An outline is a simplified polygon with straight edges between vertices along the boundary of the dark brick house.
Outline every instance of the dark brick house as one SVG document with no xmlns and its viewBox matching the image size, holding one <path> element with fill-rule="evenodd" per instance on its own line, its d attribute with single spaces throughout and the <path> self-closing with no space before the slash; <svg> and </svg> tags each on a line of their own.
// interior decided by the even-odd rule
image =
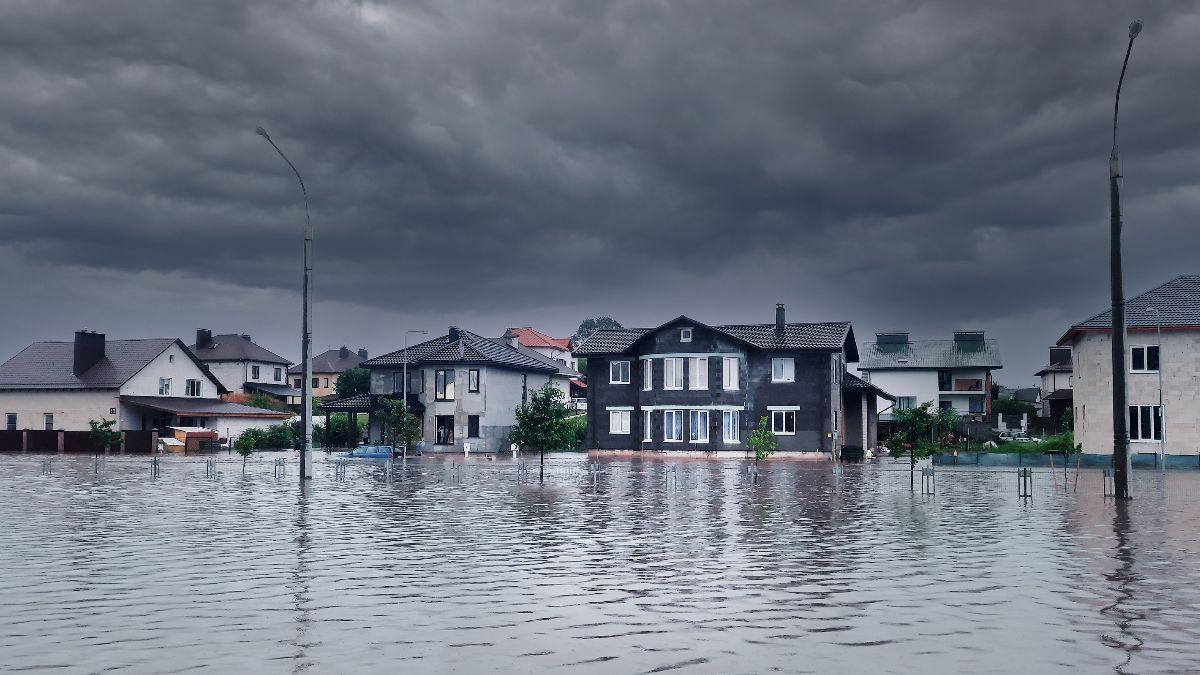
<svg viewBox="0 0 1200 675">
<path fill-rule="evenodd" d="M 587 357 L 588 393 L 588 448 L 601 450 L 710 451 L 747 452 L 747 438 L 760 419 L 766 416 L 782 452 L 861 453 L 864 446 L 875 445 L 876 395 L 888 396 L 845 371 L 847 363 L 859 360 L 852 329 L 848 322 L 786 323 L 782 304 L 777 307 L 775 323 L 708 326 L 683 315 L 654 329 L 635 328 L 598 331 L 577 346 L 574 354 Z"/>
</svg>

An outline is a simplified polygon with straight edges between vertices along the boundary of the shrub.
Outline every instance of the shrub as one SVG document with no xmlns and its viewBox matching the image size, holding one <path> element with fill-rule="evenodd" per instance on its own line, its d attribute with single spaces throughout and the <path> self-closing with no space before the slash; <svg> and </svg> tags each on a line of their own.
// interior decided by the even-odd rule
<svg viewBox="0 0 1200 675">
<path fill-rule="evenodd" d="M 262 435 L 255 447 L 262 448 L 269 448 L 273 449 L 290 448 L 293 446 L 293 435 L 292 430 L 289 425 L 281 424 L 273 425 L 262 431 Z"/>
</svg>

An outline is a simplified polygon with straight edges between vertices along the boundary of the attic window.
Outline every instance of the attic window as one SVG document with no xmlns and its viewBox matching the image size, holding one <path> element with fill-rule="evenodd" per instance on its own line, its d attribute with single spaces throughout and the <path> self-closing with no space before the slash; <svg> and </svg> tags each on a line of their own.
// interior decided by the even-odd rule
<svg viewBox="0 0 1200 675">
<path fill-rule="evenodd" d="M 905 364 L 909 363 L 909 359 L 897 359 L 897 363 L 904 364 Z"/>
<path fill-rule="evenodd" d="M 174 363 L 174 355 L 172 354 L 170 355 L 168 355 L 168 359 L 169 363 Z"/>
<path fill-rule="evenodd" d="M 692 342 L 693 329 L 691 328 L 682 328 L 680 331 L 680 342 Z"/>
</svg>

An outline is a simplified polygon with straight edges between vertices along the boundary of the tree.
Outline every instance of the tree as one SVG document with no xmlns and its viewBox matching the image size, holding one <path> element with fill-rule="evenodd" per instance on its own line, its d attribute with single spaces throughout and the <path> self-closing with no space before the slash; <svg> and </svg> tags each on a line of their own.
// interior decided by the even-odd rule
<svg viewBox="0 0 1200 675">
<path fill-rule="evenodd" d="M 612 318 L 605 316 L 601 316 L 593 318 L 587 318 L 582 321 L 572 339 L 573 343 L 578 343 L 589 337 L 598 330 L 615 329 L 620 329 L 624 327 L 621 324 Z"/>
<path fill-rule="evenodd" d="M 748 440 L 748 446 L 754 451 L 755 457 L 755 466 L 761 460 L 767 458 L 777 450 L 777 440 L 770 427 L 770 420 L 766 415 L 760 418 L 757 428 L 751 434 Z"/>
<path fill-rule="evenodd" d="M 910 457 L 910 490 L 915 489 L 915 466 L 917 459 L 931 456 L 940 450 L 944 444 L 954 441 L 949 434 L 956 430 L 961 423 L 961 419 L 953 408 L 933 408 L 933 402 L 927 402 L 919 406 L 905 409 L 894 410 L 893 415 L 894 432 L 888 441 L 889 454 L 893 457 L 899 457 L 907 452 Z"/>
<path fill-rule="evenodd" d="M 571 448 L 576 434 L 572 424 L 569 419 L 572 413 L 566 405 L 564 392 L 552 384 L 548 383 L 531 393 L 528 401 L 515 409 L 516 424 L 510 435 L 510 441 L 524 448 L 539 450 L 540 470 L 540 478 L 544 478 L 544 454 L 546 450 L 563 450 Z"/>
<path fill-rule="evenodd" d="M 1037 413 L 1037 409 L 1032 403 L 1016 400 L 1011 397 L 1002 397 L 993 401 L 992 408 L 993 412 L 1000 414 L 1007 414 L 1016 415 L 1027 414 L 1034 417 Z"/>
<path fill-rule="evenodd" d="M 348 370 L 339 375 L 336 384 L 336 398 L 341 399 L 348 398 L 357 395 L 369 393 L 370 387 L 370 373 L 366 368 L 356 367 Z"/>
<path fill-rule="evenodd" d="M 99 450 L 107 451 L 121 442 L 121 436 L 120 432 L 111 430 L 116 420 L 106 419 L 104 420 L 89 420 L 90 431 L 89 432 L 89 439 L 92 445 Z"/>
<path fill-rule="evenodd" d="M 250 397 L 246 405 L 253 407 L 279 411 L 287 411 L 287 406 L 280 401 L 261 392 L 255 392 Z"/>
<path fill-rule="evenodd" d="M 245 472 L 246 462 L 248 458 L 254 451 L 258 435 L 258 429 L 248 429 L 239 436 L 234 443 L 235 452 L 243 457 L 243 473 Z"/>
<path fill-rule="evenodd" d="M 385 398 L 379 398 L 380 411 L 376 413 L 383 425 L 383 439 L 386 444 L 394 446 L 412 446 L 422 438 L 422 419 L 409 411 L 402 401 Z"/>
</svg>

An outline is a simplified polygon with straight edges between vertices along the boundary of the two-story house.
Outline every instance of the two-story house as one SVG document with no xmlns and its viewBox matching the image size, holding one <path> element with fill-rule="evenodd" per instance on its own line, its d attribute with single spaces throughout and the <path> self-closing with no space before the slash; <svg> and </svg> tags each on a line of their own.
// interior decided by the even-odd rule
<svg viewBox="0 0 1200 675">
<path fill-rule="evenodd" d="M 983 331 L 955 331 L 952 340 L 911 340 L 907 332 L 877 333 L 875 342 L 864 346 L 862 359 L 858 367 L 865 380 L 895 395 L 895 409 L 911 408 L 930 402 L 941 408 L 950 408 L 963 415 L 987 415 L 991 413 L 992 393 L 992 371 L 1003 368 L 997 341 L 986 339 Z M 880 420 L 889 421 L 892 415 L 882 406 Z"/>
<path fill-rule="evenodd" d="M 312 358 L 311 382 L 313 397 L 317 399 L 323 399 L 336 394 L 337 381 L 341 374 L 353 368 L 357 368 L 361 362 L 368 358 L 368 352 L 364 348 L 354 352 L 344 345 L 339 349 L 328 350 Z M 299 392 L 303 391 L 303 364 L 298 364 L 289 368 L 288 372 L 293 388 Z M 302 393 L 289 398 L 288 403 L 292 405 L 302 405 Z"/>
<path fill-rule="evenodd" d="M 1193 467 L 1200 442 L 1200 275 L 1182 275 L 1126 301 L 1128 426 L 1131 454 L 1149 456 L 1157 453 L 1164 439 L 1166 455 L 1188 455 Z M 1112 323 L 1110 310 L 1105 310 L 1070 327 L 1058 341 L 1058 347 L 1071 347 L 1073 368 L 1072 380 L 1075 440 L 1082 444 L 1084 453 L 1111 455 L 1113 450 L 1111 337 Z M 1161 381 L 1163 409 L 1159 407 Z"/>
<path fill-rule="evenodd" d="M 1056 419 L 1061 419 L 1066 411 L 1072 409 L 1073 395 L 1073 366 L 1072 351 L 1070 347 L 1050 347 L 1048 364 L 1035 374 L 1040 378 L 1039 384 L 1041 416 Z"/>
<path fill-rule="evenodd" d="M 423 418 L 423 434 L 427 450 L 437 452 L 462 452 L 469 446 L 472 451 L 496 452 L 508 448 L 508 437 L 516 421 L 514 410 L 528 399 L 529 394 L 548 383 L 567 394 L 569 380 L 579 374 L 553 359 L 521 346 L 515 338 L 488 338 L 451 326 L 445 335 L 364 361 L 360 364 L 371 372 L 371 394 L 349 400 L 329 402 L 323 406 L 330 411 L 370 411 L 376 407 L 378 396 L 401 398 L 407 393 L 409 409 Z M 379 442 L 383 430 L 379 421 L 372 415 L 369 424 L 370 439 Z"/>
<path fill-rule="evenodd" d="M 765 417 L 782 453 L 836 453 L 845 446 L 859 449 L 873 445 L 876 388 L 856 378 L 847 379 L 846 363 L 859 359 L 851 327 L 848 322 L 786 323 L 783 305 L 777 305 L 776 323 L 710 326 L 682 315 L 656 328 L 601 329 L 576 346 L 575 356 L 587 357 L 588 391 L 588 448 L 596 450 L 636 450 L 746 453 L 749 434 Z"/>
<path fill-rule="evenodd" d="M 573 369 L 577 369 L 577 365 L 572 353 L 571 338 L 553 338 L 531 327 L 509 327 L 502 336 L 505 340 L 515 338 L 521 346 L 539 353 Z"/>
<path fill-rule="evenodd" d="M 291 387 L 287 377 L 290 361 L 253 342 L 248 334 L 226 334 L 214 335 L 208 329 L 198 329 L 196 335 L 196 342 L 190 348 L 199 361 L 208 366 L 213 375 L 231 392 L 250 394 L 260 392 L 285 403 L 301 394 Z"/>
</svg>

